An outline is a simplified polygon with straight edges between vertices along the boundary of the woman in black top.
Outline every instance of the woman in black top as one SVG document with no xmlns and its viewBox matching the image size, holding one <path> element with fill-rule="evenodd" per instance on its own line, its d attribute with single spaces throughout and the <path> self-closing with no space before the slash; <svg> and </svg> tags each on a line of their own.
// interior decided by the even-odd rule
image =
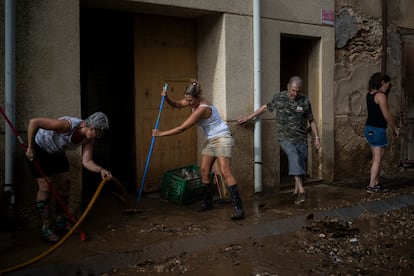
<svg viewBox="0 0 414 276">
<path fill-rule="evenodd" d="M 371 148 L 372 156 L 372 162 L 370 174 L 370 182 L 368 187 L 367 185 L 367 192 L 374 193 L 381 191 L 381 187 L 379 184 L 379 177 L 381 165 L 381 162 L 385 152 L 385 148 L 388 144 L 386 131 L 387 125 L 391 126 L 397 138 L 399 135 L 399 129 L 394 121 L 392 116 L 388 109 L 387 98 L 388 94 L 392 88 L 391 79 L 388 75 L 380 73 L 374 73 L 371 77 L 368 85 L 369 91 L 367 95 L 367 104 L 368 116 L 365 128 L 365 136 Z"/>
</svg>

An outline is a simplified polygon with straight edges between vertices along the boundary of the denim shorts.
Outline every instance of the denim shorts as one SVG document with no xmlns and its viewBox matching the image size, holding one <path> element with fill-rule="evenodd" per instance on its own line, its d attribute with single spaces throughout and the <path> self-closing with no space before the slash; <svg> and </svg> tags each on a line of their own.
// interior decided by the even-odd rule
<svg viewBox="0 0 414 276">
<path fill-rule="evenodd" d="M 388 146 L 386 128 L 373 127 L 368 125 L 365 126 L 365 132 L 364 130 L 365 137 L 370 145 L 370 146 L 379 147 L 384 147 Z"/>
<path fill-rule="evenodd" d="M 280 145 L 283 151 L 284 151 L 288 158 L 289 171 L 289 175 L 298 176 L 305 176 L 307 171 L 307 163 L 308 151 L 308 147 L 306 143 L 293 143 L 287 140 L 279 140 Z"/>
<path fill-rule="evenodd" d="M 216 137 L 206 140 L 203 148 L 201 152 L 202 156 L 203 155 L 218 157 L 227 157 L 231 158 L 232 156 L 234 145 L 234 138 L 229 134 L 224 134 L 226 135 Z"/>
</svg>

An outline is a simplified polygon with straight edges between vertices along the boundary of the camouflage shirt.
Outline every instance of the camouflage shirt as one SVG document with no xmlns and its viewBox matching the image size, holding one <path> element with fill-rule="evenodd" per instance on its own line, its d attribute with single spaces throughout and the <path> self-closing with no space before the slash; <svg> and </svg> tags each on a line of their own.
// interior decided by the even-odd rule
<svg viewBox="0 0 414 276">
<path fill-rule="evenodd" d="M 288 140 L 294 143 L 307 143 L 308 123 L 313 120 L 313 116 L 310 102 L 306 96 L 301 94 L 298 94 L 297 98 L 293 100 L 289 99 L 287 91 L 282 91 L 274 95 L 271 101 L 267 103 L 267 107 L 270 112 L 276 109 L 276 128 L 278 135 L 278 140 Z"/>
</svg>

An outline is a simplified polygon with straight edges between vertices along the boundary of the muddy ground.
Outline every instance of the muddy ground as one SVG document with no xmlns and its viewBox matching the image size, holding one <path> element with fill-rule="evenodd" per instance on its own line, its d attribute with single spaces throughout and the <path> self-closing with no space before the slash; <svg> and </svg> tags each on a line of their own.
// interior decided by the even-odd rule
<svg viewBox="0 0 414 276">
<path fill-rule="evenodd" d="M 149 259 L 136 263 L 132 263 L 126 268 L 114 268 L 112 272 L 105 275 L 137 275 L 141 272 L 174 272 L 178 274 L 201 275 L 413 275 L 414 269 L 414 241 L 413 237 L 414 229 L 413 213 L 414 209 L 411 207 L 378 215 L 373 215 L 352 221 L 339 222 L 334 219 L 315 222 L 313 227 L 292 233 L 258 239 L 249 239 L 212 248 L 207 251 L 189 254 L 185 253 L 167 260 L 155 260 Z"/>
<path fill-rule="evenodd" d="M 199 203 L 181 206 L 160 199 L 157 193 L 145 195 L 137 213 L 128 215 L 122 214 L 125 207 L 109 193 L 103 193 L 81 226 L 87 230 L 90 239 L 85 242 L 79 241 L 78 235 L 73 235 L 56 250 L 32 264 L 15 271 L 9 275 L 35 275 L 43 269 L 53 267 L 56 271 L 69 265 L 73 272 L 59 275 L 149 275 L 165 271 L 173 275 L 383 275 L 414 275 L 414 205 L 378 213 L 367 212 L 351 220 L 344 220 L 334 216 L 321 218 L 313 215 L 319 212 L 390 199 L 414 195 L 414 182 L 412 177 L 399 181 L 393 177 L 384 182 L 390 190 L 386 193 L 372 195 L 365 192 L 361 183 L 318 184 L 307 187 L 307 203 L 299 206 L 292 203 L 289 190 L 277 194 L 257 195 L 243 198 L 247 216 L 245 220 L 235 222 L 230 220 L 231 204 L 224 200 L 216 202 L 214 210 L 203 213 L 196 213 Z M 25 262 L 47 250 L 51 246 L 39 240 L 37 228 L 23 226 L 10 235 L 10 245 L 1 247 L 1 269 Z M 303 218 L 304 227 L 285 233 L 276 233 L 272 235 L 245 237 L 243 233 L 251 226 L 266 227 L 266 222 L 282 220 L 291 217 Z M 191 250 L 180 250 L 180 242 L 195 237 Z M 173 245 L 178 248 L 176 253 L 171 254 Z M 89 261 L 96 257 L 96 263 Z M 106 256 L 103 260 L 98 256 Z M 106 259 L 106 263 L 98 262 Z"/>
</svg>

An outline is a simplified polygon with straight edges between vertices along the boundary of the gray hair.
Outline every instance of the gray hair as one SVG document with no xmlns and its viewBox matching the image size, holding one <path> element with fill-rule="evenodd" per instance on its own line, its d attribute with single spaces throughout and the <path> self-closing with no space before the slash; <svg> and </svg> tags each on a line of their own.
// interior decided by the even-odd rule
<svg viewBox="0 0 414 276">
<path fill-rule="evenodd" d="M 102 130 L 107 130 L 109 129 L 109 125 L 107 116 L 104 113 L 100 112 L 95 112 L 87 118 L 85 119 L 85 123 L 87 127 L 90 127 L 91 126 L 97 129 Z"/>
<path fill-rule="evenodd" d="M 288 87 L 289 86 L 294 83 L 295 83 L 299 86 L 302 86 L 303 84 L 303 80 L 298 76 L 294 76 L 290 78 L 288 83 Z"/>
</svg>

